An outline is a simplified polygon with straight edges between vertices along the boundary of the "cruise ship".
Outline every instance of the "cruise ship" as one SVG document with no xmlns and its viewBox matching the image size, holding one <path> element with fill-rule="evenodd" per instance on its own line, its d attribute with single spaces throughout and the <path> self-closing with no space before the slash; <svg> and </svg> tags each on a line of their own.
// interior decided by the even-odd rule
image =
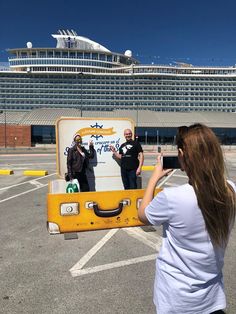
<svg viewBox="0 0 236 314">
<path fill-rule="evenodd" d="M 0 102 L 2 107 L 8 110 L 29 110 L 43 108 L 70 108 L 79 109 L 82 117 L 84 111 L 143 110 L 162 112 L 187 112 L 191 111 L 236 112 L 236 66 L 226 67 L 204 67 L 178 62 L 174 65 L 144 65 L 132 56 L 132 50 L 126 50 L 123 54 L 111 51 L 99 43 L 79 35 L 73 30 L 59 30 L 57 34 L 51 34 L 56 41 L 56 48 L 35 48 L 31 42 L 27 42 L 26 47 L 22 48 L 9 49 L 9 68 L 0 68 Z"/>
</svg>

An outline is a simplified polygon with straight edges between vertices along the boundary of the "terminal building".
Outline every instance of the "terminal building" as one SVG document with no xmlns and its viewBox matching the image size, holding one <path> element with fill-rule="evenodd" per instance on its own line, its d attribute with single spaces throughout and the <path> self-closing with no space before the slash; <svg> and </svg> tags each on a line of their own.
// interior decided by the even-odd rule
<svg viewBox="0 0 236 314">
<path fill-rule="evenodd" d="M 102 45 L 82 36 L 78 36 L 74 30 L 59 30 L 57 34 L 51 35 L 57 40 L 56 48 L 35 48 L 31 42 L 27 43 L 26 48 L 9 49 L 9 67 L 0 67 L 0 130 L 2 135 L 0 139 L 0 146 L 8 145 L 27 146 L 29 141 L 19 133 L 26 134 L 32 145 L 39 143 L 55 143 L 55 120 L 61 116 L 96 117 L 131 117 L 137 126 L 135 131 L 141 142 L 151 143 L 156 142 L 167 143 L 174 142 L 176 127 L 183 124 L 188 125 L 195 122 L 202 122 L 213 128 L 224 144 L 236 144 L 236 67 L 202 67 L 178 62 L 174 65 L 142 65 L 133 57 L 131 50 L 126 50 L 124 54 L 112 52 Z M 14 136 L 17 129 L 19 134 Z"/>
</svg>

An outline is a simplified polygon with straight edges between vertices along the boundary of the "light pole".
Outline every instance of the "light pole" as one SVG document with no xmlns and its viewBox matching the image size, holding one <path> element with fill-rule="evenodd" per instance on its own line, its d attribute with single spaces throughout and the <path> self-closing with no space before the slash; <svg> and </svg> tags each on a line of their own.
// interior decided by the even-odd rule
<svg viewBox="0 0 236 314">
<path fill-rule="evenodd" d="M 137 129 L 136 133 L 138 134 L 138 130 L 139 120 L 139 105 L 138 100 L 137 98 L 136 107 L 136 131 Z M 133 95 L 135 98 L 135 83 L 134 86 L 133 91 Z M 134 80 L 133 82 L 135 82 Z"/>
<path fill-rule="evenodd" d="M 139 119 L 138 114 L 139 106 L 138 108 L 138 103 L 137 101 L 136 108 L 136 123 L 138 128 L 138 117 Z"/>
<path fill-rule="evenodd" d="M 4 146 L 6 149 L 7 145 L 7 129 L 6 131 L 7 121 L 6 112 L 5 99 L 3 99 L 3 106 L 4 110 L 1 110 L 0 113 L 4 113 Z"/>
<path fill-rule="evenodd" d="M 145 131 L 145 145 L 147 145 L 148 131 Z"/>
<path fill-rule="evenodd" d="M 82 79 L 84 74 L 82 73 L 84 72 L 80 72 L 79 74 L 80 80 L 80 93 L 81 91 L 80 98 L 80 104 L 81 118 L 83 115 L 83 88 L 82 83 L 83 79 Z"/>
<path fill-rule="evenodd" d="M 6 117 L 6 108 L 5 106 L 4 115 L 4 125 L 5 137 L 4 135 L 5 143 L 5 149 L 7 146 L 7 140 L 6 135 L 7 137 L 6 122 L 7 122 Z"/>
<path fill-rule="evenodd" d="M 157 146 L 159 145 L 159 130 L 156 130 L 156 134 Z"/>
<path fill-rule="evenodd" d="M 135 79 L 133 67 L 132 66 L 132 71 L 131 75 L 132 81 L 132 91 L 133 105 L 133 109 L 136 110 L 136 134 L 137 132 L 138 126 L 139 120 L 138 122 L 139 118 L 138 113 L 139 108 L 138 106 L 138 102 L 135 101 Z"/>
</svg>

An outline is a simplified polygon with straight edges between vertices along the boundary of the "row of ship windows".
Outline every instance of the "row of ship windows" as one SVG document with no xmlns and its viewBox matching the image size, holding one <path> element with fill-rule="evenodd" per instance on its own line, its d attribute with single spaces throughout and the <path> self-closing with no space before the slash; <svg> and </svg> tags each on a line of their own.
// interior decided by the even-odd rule
<svg viewBox="0 0 236 314">
<path fill-rule="evenodd" d="M 193 80 L 191 82 L 183 81 L 178 81 L 148 80 L 144 80 L 144 78 L 136 78 L 132 80 L 128 77 L 126 79 L 122 79 L 115 77 L 103 78 L 105 77 L 99 78 L 101 77 L 86 78 L 86 76 L 81 78 L 79 75 L 76 79 L 70 80 L 68 78 L 64 79 L 60 78 L 50 79 L 44 77 L 40 79 L 41 78 L 33 78 L 35 77 L 17 79 L 13 76 L 9 77 L 0 76 L 0 81 L 6 83 L 4 84 L 14 82 L 14 83 L 33 84 L 31 83 L 43 84 L 66 85 L 79 84 L 84 83 L 82 84 L 105 85 L 125 85 L 136 86 L 140 85 L 157 86 L 167 86 L 165 87 L 174 86 L 184 86 L 188 87 L 197 86 L 203 87 L 208 86 L 220 86 L 225 87 L 232 86 L 236 86 L 236 80 L 231 81 L 227 80 L 222 81 L 220 80 L 205 81 L 200 82 Z"/>
<path fill-rule="evenodd" d="M 231 92 L 225 91 L 214 91 L 200 92 L 192 91 L 194 92 L 178 91 L 174 90 L 165 92 L 163 91 L 122 91 L 115 91 L 101 90 L 103 91 L 95 90 L 90 90 L 92 91 L 86 90 L 68 90 L 64 89 L 56 90 L 48 89 L 46 90 L 37 88 L 35 89 L 28 89 L 22 90 L 22 88 L 5 88 L 3 95 L 10 95 L 20 93 L 26 94 L 40 93 L 41 95 L 46 94 L 54 95 L 55 94 L 65 95 L 67 93 L 70 95 L 95 95 L 93 94 L 107 96 L 112 95 L 117 96 L 122 95 L 126 96 L 139 95 L 156 96 L 154 95 L 173 96 L 197 96 L 226 97 L 231 96 L 236 97 L 236 91 Z"/>
<path fill-rule="evenodd" d="M 160 112 L 182 112 L 197 111 L 201 112 L 203 111 L 207 112 L 211 111 L 224 112 L 235 112 L 235 110 L 233 109 L 224 108 L 219 108 L 215 109 L 206 107 L 202 108 L 195 108 L 197 107 L 189 108 L 190 107 L 184 108 L 186 107 L 177 108 L 167 107 L 169 108 L 161 107 L 157 107 L 153 108 L 147 108 L 153 111 Z M 21 105 L 22 106 L 15 105 L 9 106 L 9 109 L 18 109 L 22 110 L 27 109 L 25 110 L 31 109 L 42 108 L 53 108 L 49 105 L 42 104 L 38 104 L 36 105 L 31 105 L 27 106 Z M 98 106 L 100 107 L 96 107 L 95 110 L 99 111 L 102 111 L 113 110 L 109 108 L 111 107 L 105 106 Z M 58 104 L 57 108 L 63 108 L 63 106 Z M 95 108 L 86 108 L 86 110 L 94 110 L 94 109 Z M 121 109 L 123 108 L 118 106 L 117 109 Z M 71 108 L 75 108 L 75 106 L 71 106 Z M 141 109 L 145 111 L 146 108 Z"/>
<path fill-rule="evenodd" d="M 115 55 L 110 55 L 94 53 L 73 52 L 63 51 L 38 51 L 36 52 L 29 53 L 25 52 L 22 52 L 11 57 L 10 60 L 14 58 L 23 58 L 21 59 L 27 58 L 31 59 L 40 58 L 56 58 L 60 59 L 60 58 L 81 59 L 89 59 L 105 61 L 112 62 L 116 62 L 119 60 L 119 56 Z"/>
<path fill-rule="evenodd" d="M 199 74 L 199 73 L 194 73 L 194 70 L 190 69 L 177 69 L 169 68 L 171 69 L 165 68 L 159 68 L 151 67 L 149 68 L 145 68 L 135 69 L 135 73 L 154 73 L 156 72 L 170 74 L 182 74 L 195 75 Z M 199 70 L 200 74 L 204 75 L 221 75 L 236 74 L 236 71 L 234 70 L 222 70 L 216 69 L 218 70 L 208 69 L 210 70 L 203 69 L 205 70 L 200 71 Z"/>
<path fill-rule="evenodd" d="M 51 73 L 59 73 L 57 74 L 66 73 L 71 73 L 75 74 L 78 73 L 78 74 L 82 72 L 87 75 L 105 73 L 103 74 L 109 75 L 110 73 L 115 74 L 128 74 L 126 68 L 123 68 L 119 66 L 114 65 L 111 67 L 103 67 L 99 64 L 98 63 L 97 67 L 87 67 L 89 66 L 88 64 L 86 68 L 72 67 L 61 67 L 63 66 L 53 67 L 50 66 L 46 67 L 35 67 L 29 68 L 30 72 L 33 73 L 40 73 L 44 72 Z M 22 67 L 22 71 L 23 71 L 27 70 Z M 112 71 L 110 70 L 112 67 Z"/>
<path fill-rule="evenodd" d="M 27 64 L 29 66 L 23 65 L 18 65 L 17 70 L 33 74 L 44 73 L 48 73 L 52 74 L 56 73 L 59 74 L 63 74 L 67 73 L 69 74 L 73 73 L 74 74 L 81 74 L 83 71 L 83 74 L 89 75 L 94 74 L 102 74 L 100 73 L 108 74 L 112 73 L 116 74 L 127 74 L 127 70 L 125 68 L 123 69 L 118 65 L 114 65 L 106 67 L 102 67 L 99 63 L 96 67 L 89 67 L 89 65 L 84 65 L 86 64 L 82 65 L 87 67 L 86 68 L 82 67 L 64 67 L 60 66 L 56 67 L 47 66 L 31 67 L 31 66 Z M 112 72 L 111 71 L 112 68 Z"/>
<path fill-rule="evenodd" d="M 81 93 L 81 91 L 85 93 L 92 93 L 96 92 L 101 93 L 110 93 L 115 94 L 113 93 L 132 94 L 132 93 L 139 94 L 167 94 L 175 92 L 183 94 L 183 93 L 187 94 L 196 93 L 202 94 L 202 93 L 206 94 L 208 93 L 212 94 L 214 93 L 218 95 L 222 93 L 223 94 L 228 94 L 236 92 L 236 88 L 191 88 L 181 88 L 175 87 L 167 88 L 159 87 L 153 88 L 149 87 L 120 87 L 112 86 L 114 87 L 105 86 L 105 88 L 102 86 L 82 86 L 84 87 L 71 85 L 69 86 L 52 86 L 48 85 L 44 86 L 40 85 L 20 85 L 22 86 L 12 84 L 10 85 L 4 84 L 0 84 L 0 88 L 1 88 L 5 91 L 9 91 L 13 92 L 17 90 L 21 91 L 24 90 L 24 92 L 28 93 L 36 91 L 37 92 L 47 93 L 52 92 L 58 92 L 62 93 L 66 92 Z"/>
<path fill-rule="evenodd" d="M 0 94 L 3 96 L 15 94 L 20 93 L 27 95 L 28 94 L 32 94 L 36 93 L 42 95 L 53 95 L 57 94 L 61 97 L 67 93 L 70 95 L 95 95 L 93 94 L 107 96 L 112 95 L 116 96 L 123 95 L 126 97 L 132 96 L 134 95 L 138 97 L 143 95 L 152 96 L 158 95 L 161 96 L 200 96 L 221 97 L 230 97 L 228 96 L 236 97 L 236 91 L 230 92 L 224 91 L 226 92 L 216 91 L 199 92 L 193 91 L 194 92 L 178 91 L 173 90 L 165 92 L 166 91 L 145 91 L 147 92 L 139 91 L 107 91 L 91 90 L 93 91 L 85 90 L 52 90 L 33 89 L 25 90 L 14 88 L 15 89 L 7 88 Z"/>
<path fill-rule="evenodd" d="M 220 98 L 198 97 L 175 97 L 177 96 L 169 97 L 143 97 L 138 99 L 134 97 L 115 97 L 111 96 L 101 97 L 94 95 L 96 96 L 87 96 L 83 98 L 78 97 L 74 96 L 70 96 L 62 98 L 60 95 L 48 95 L 51 97 L 39 95 L 14 95 L 14 97 L 8 98 L 2 98 L 0 101 L 6 103 L 10 102 L 15 99 L 19 98 L 22 99 L 22 98 L 27 99 L 52 99 L 51 102 L 56 99 L 62 99 L 62 101 L 67 101 L 76 100 L 81 103 L 82 102 L 89 100 L 97 100 L 97 101 L 101 100 L 105 101 L 109 100 L 122 101 L 122 102 L 127 101 L 133 101 L 137 102 L 148 101 L 146 102 L 155 101 L 177 101 L 181 100 L 186 101 L 197 101 L 213 103 L 220 102 L 230 102 L 234 107 L 235 105 L 235 100 L 234 98 L 224 97 Z"/>
<path fill-rule="evenodd" d="M 5 88 L 9 87 L 16 88 L 28 88 L 63 89 L 72 89 L 76 88 L 91 89 L 107 89 L 139 90 L 139 89 L 152 90 L 174 90 L 172 89 L 179 90 L 188 90 L 186 91 L 197 90 L 205 91 L 212 90 L 224 91 L 227 89 L 232 91 L 236 89 L 236 84 L 226 84 L 228 85 L 216 84 L 207 85 L 199 84 L 191 84 L 191 86 L 187 85 L 178 84 L 169 85 L 155 84 L 146 84 L 143 82 L 132 84 L 125 84 L 124 82 L 119 84 L 110 82 L 112 83 L 109 84 L 105 82 L 99 82 L 101 83 L 93 82 L 85 83 L 83 84 L 75 82 L 71 82 L 66 84 L 64 83 L 42 83 L 30 81 L 29 83 L 25 82 L 18 83 L 14 82 L 8 82 L 0 81 L 0 88 Z"/>
<path fill-rule="evenodd" d="M 32 76 L 29 79 L 29 76 L 24 74 L 19 75 L 15 72 L 11 72 L 11 77 L 9 77 L 9 74 L 1 73 L 1 78 L 7 80 L 11 80 L 13 79 L 18 82 L 21 82 L 25 80 L 29 81 L 34 80 L 41 82 L 46 82 L 50 83 L 56 81 L 60 83 L 64 82 L 68 83 L 69 79 L 72 82 L 79 80 L 82 80 L 86 82 L 90 82 L 93 81 L 110 83 L 114 81 L 118 81 L 132 84 L 135 82 L 144 82 L 148 84 L 155 84 L 156 82 L 164 84 L 169 84 L 173 82 L 176 84 L 180 84 L 189 85 L 197 83 L 201 85 L 211 84 L 218 83 L 227 84 L 232 82 L 236 83 L 236 77 L 232 77 L 222 78 L 218 77 L 210 78 L 201 78 L 191 77 L 187 78 L 187 77 L 179 79 L 178 77 L 170 77 L 156 76 L 152 77 L 148 76 L 140 76 L 142 77 L 132 75 L 122 76 L 118 75 L 114 75 L 98 76 L 100 75 L 93 76 L 85 74 L 81 71 L 77 75 L 73 74 L 73 76 L 69 75 L 70 74 L 66 75 L 62 72 L 60 76 L 54 75 L 50 73 L 50 77 L 45 75 L 36 77 Z M 81 73 L 83 75 L 81 78 Z"/>
<path fill-rule="evenodd" d="M 81 71 L 84 75 L 84 79 L 86 78 L 90 79 L 107 80 L 111 81 L 114 80 L 131 81 L 135 80 L 150 81 L 155 81 L 159 80 L 164 81 L 170 81 L 170 82 L 174 81 L 187 82 L 198 81 L 203 83 L 212 82 L 210 81 L 229 82 L 236 81 L 236 77 L 200 77 L 188 76 L 190 77 L 168 76 L 148 76 L 136 75 L 131 73 L 130 72 L 128 76 L 120 75 L 111 75 L 107 74 L 106 76 L 100 76 L 98 75 L 94 76 L 90 74 L 83 73 L 84 68 L 83 70 L 81 67 Z M 54 79 L 58 79 L 58 74 L 56 74 L 50 73 L 50 79 L 46 74 L 38 76 L 38 79 L 42 78 L 42 80 L 46 80 L 51 81 Z M 71 74 L 60 73 L 61 75 L 59 79 L 59 81 L 61 81 L 63 75 L 67 80 L 70 79 L 74 80 L 78 77 L 74 74 L 69 75 Z M 12 77 L 22 79 L 27 79 L 29 75 L 23 74 L 17 74 L 17 72 L 13 72 L 15 73 L 11 73 Z M 9 78 L 9 74 L 1 73 L 1 77 Z"/>
<path fill-rule="evenodd" d="M 175 70 L 166 68 L 152 67 L 150 68 L 142 67 L 139 69 L 130 69 L 130 73 L 133 74 L 140 74 L 144 73 L 146 74 L 161 73 L 171 75 L 179 75 L 177 74 L 189 75 L 193 76 L 197 74 L 192 71 L 193 70 L 182 70 L 184 69 Z M 234 75 L 236 74 L 236 70 L 220 70 L 216 69 L 218 70 L 207 70 L 201 71 L 201 75 Z M 64 69 L 62 68 L 63 69 L 58 68 L 55 68 L 55 71 L 60 71 Z M 76 69 L 70 68 L 67 69 L 70 71 L 76 71 Z M 60 62 L 63 64 L 71 64 L 73 63 L 67 62 Z M 95 71 L 97 70 L 93 68 L 92 67 L 91 72 Z M 43 64 L 45 63 L 40 62 Z M 50 61 L 49 63 L 46 64 L 50 64 Z M 61 63 L 56 63 L 59 64 Z"/>
<path fill-rule="evenodd" d="M 10 62 L 17 58 L 18 59 L 31 59 L 35 60 L 39 58 L 43 60 L 44 59 L 50 59 L 51 62 L 55 59 L 62 59 L 60 60 L 67 59 L 74 60 L 78 59 L 95 60 L 105 61 L 103 62 L 121 63 L 127 65 L 134 63 L 134 64 L 138 64 L 138 62 L 132 58 L 121 55 L 115 54 L 109 54 L 84 52 L 58 51 L 46 52 L 42 51 L 44 52 L 37 52 L 29 53 L 23 52 L 16 54 L 9 58 Z"/>
<path fill-rule="evenodd" d="M 30 70 L 37 72 L 37 71 L 48 72 L 52 71 L 57 72 L 81 72 L 81 69 L 73 68 L 49 67 L 45 67 L 42 65 L 59 65 L 57 66 L 69 65 L 78 66 L 76 65 L 96 67 L 109 68 L 120 67 L 119 64 L 93 61 L 73 60 L 50 60 L 44 59 L 46 60 L 33 60 L 11 61 L 10 64 L 12 66 L 29 66 L 33 65 L 34 67 Z M 172 75 L 177 74 L 181 74 L 192 75 L 190 71 L 186 71 L 176 72 L 168 70 L 162 70 L 155 68 L 148 71 L 144 69 L 139 71 L 140 74 L 145 73 L 172 74 Z M 223 74 L 216 71 L 208 71 L 203 73 L 206 75 L 236 75 L 236 71 L 232 72 L 226 70 Z M 102 72 L 106 73 L 107 72 L 100 69 L 91 68 L 93 69 L 86 69 L 85 72 Z M 121 69 L 120 73 L 128 72 Z M 41 65 L 41 67 L 35 67 L 35 65 Z M 134 74 L 131 71 L 130 74 Z"/>
<path fill-rule="evenodd" d="M 32 67 L 31 70 L 33 72 L 57 72 L 61 73 L 66 72 L 79 72 L 84 71 L 87 73 L 105 73 L 109 74 L 110 73 L 106 70 L 101 68 L 96 68 L 92 63 L 91 68 L 81 69 L 77 67 L 65 67 L 61 66 L 53 67 L 47 67 L 43 66 L 39 67 Z M 158 68 L 153 68 L 150 72 L 145 69 L 141 69 L 138 73 L 136 71 L 130 70 L 128 73 L 126 68 L 122 69 L 122 67 L 120 67 L 116 73 L 123 73 L 132 75 L 139 74 L 159 74 L 176 75 L 180 74 L 185 75 L 190 75 L 192 79 L 193 75 L 190 70 L 190 72 L 184 71 L 180 73 L 174 73 L 170 70 L 162 70 Z M 204 72 L 203 75 L 210 75 L 208 76 L 215 75 L 236 75 L 236 71 L 231 72 L 227 71 L 224 73 L 218 73 L 217 71 L 213 72 L 213 71 Z M 87 66 L 91 65 L 88 62 Z M 28 65 L 28 62 L 24 63 Z M 18 65 L 18 66 L 22 65 L 22 63 Z M 100 66 L 102 65 L 98 65 L 96 66 Z"/>
<path fill-rule="evenodd" d="M 150 109 L 158 110 L 158 108 L 168 109 L 172 107 L 177 109 L 175 110 L 181 110 L 188 109 L 196 110 L 197 108 L 201 108 L 200 110 L 206 109 L 215 111 L 218 110 L 224 110 L 222 111 L 228 110 L 231 112 L 235 112 L 235 107 L 231 107 L 226 105 L 218 104 L 213 105 L 205 103 L 204 104 L 200 103 L 179 103 L 181 102 L 175 103 L 168 103 L 164 102 L 162 103 L 148 103 L 150 104 L 143 103 L 139 104 L 138 110 L 139 109 L 145 110 Z M 104 102 L 100 103 L 92 104 L 94 103 L 89 103 L 83 104 L 87 111 L 88 109 L 95 110 L 99 110 L 103 107 L 109 110 L 114 109 L 114 104 L 116 107 L 116 109 L 123 108 L 127 108 L 137 110 L 137 108 L 132 106 L 132 104 L 128 103 L 116 103 L 116 104 L 109 102 L 105 103 Z M 35 106 L 40 105 L 44 107 L 44 109 L 46 104 L 51 108 L 55 107 L 55 105 L 63 107 L 64 103 L 61 102 L 53 103 L 45 101 L 44 102 L 36 101 L 33 103 L 30 101 L 26 101 L 22 102 L 18 101 L 12 101 L 8 106 L 8 108 L 17 108 L 13 105 L 20 105 L 17 109 L 29 109 Z M 67 103 L 68 107 L 71 108 L 71 107 L 78 108 L 78 103 Z"/>
<path fill-rule="evenodd" d="M 76 65 L 93 66 L 102 67 L 111 68 L 119 66 L 119 65 L 110 63 L 93 61 L 73 60 L 56 60 L 58 59 L 52 60 L 46 60 L 48 59 L 42 60 L 43 59 L 39 60 L 27 60 L 15 61 L 11 61 L 10 64 L 12 66 L 18 66 L 27 65 L 25 66 L 36 65 L 36 64 L 41 65 L 53 64 L 56 65 Z M 34 68 L 37 70 L 41 69 L 38 67 Z M 53 69 L 55 72 L 55 69 L 59 69 L 57 68 L 50 68 Z M 45 67 L 41 68 L 44 69 L 45 71 Z"/>
</svg>

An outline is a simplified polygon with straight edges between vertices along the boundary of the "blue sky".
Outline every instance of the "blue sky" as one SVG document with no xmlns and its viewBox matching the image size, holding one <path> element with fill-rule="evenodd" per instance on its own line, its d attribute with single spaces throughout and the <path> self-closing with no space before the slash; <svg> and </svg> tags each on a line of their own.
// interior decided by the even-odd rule
<svg viewBox="0 0 236 314">
<path fill-rule="evenodd" d="M 38 1 L 26 0 L 21 1 L 17 0 L 0 0 L 0 9 L 1 13 L 0 24 L 0 63 L 7 61 L 6 48 L 21 48 L 26 46 L 26 42 L 31 41 L 34 47 L 55 47 L 56 41 L 51 37 L 51 33 L 56 33 L 58 29 L 74 29 L 79 35 L 87 37 L 103 45 L 112 51 L 123 53 L 126 49 L 130 49 L 135 57 L 143 63 L 166 64 L 177 62 L 186 62 L 195 65 L 236 65 L 236 0 L 230 0 L 195 0 L 141 0 L 130 1 L 126 0 L 112 1 L 104 0 L 42 0 Z"/>
</svg>

